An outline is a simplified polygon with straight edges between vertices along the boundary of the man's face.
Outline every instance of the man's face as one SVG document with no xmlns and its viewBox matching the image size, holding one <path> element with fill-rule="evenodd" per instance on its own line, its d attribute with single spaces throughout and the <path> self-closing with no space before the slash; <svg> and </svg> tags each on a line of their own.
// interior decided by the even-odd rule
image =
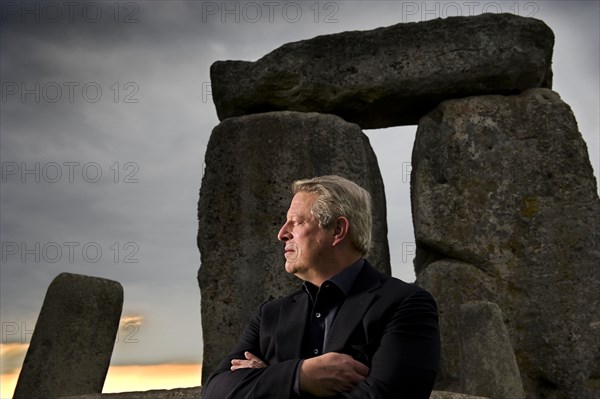
<svg viewBox="0 0 600 399">
<path fill-rule="evenodd" d="M 293 198 L 287 214 L 287 220 L 278 233 L 278 239 L 285 242 L 285 256 L 286 260 L 285 267 L 287 272 L 295 275 L 303 280 L 310 281 L 322 271 L 328 260 L 333 238 L 333 230 L 321 228 L 316 219 L 311 213 L 312 206 L 317 197 L 315 193 L 298 192 Z"/>
</svg>

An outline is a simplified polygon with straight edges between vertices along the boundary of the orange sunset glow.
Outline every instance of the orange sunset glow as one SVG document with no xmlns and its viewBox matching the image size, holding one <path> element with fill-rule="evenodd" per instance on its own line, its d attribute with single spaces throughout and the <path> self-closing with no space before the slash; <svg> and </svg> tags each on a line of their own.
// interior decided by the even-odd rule
<svg viewBox="0 0 600 399">
<path fill-rule="evenodd" d="M 135 364 L 117 365 L 110 365 L 103 388 L 103 393 L 111 393 L 194 387 L 201 385 L 201 364 L 181 363 L 163 363 L 159 364 L 149 364 L 139 365 Z M 12 398 L 23 362 L 30 343 L 20 342 L 0 343 L 0 399 Z M 132 326 L 139 327 L 145 319 L 138 315 L 126 315 L 121 318 L 119 330 L 124 334 L 133 332 Z"/>
<path fill-rule="evenodd" d="M 201 382 L 201 365 L 197 364 L 159 364 L 155 365 L 126 365 L 110 366 L 103 389 L 103 393 L 110 393 L 136 391 L 143 391 L 155 389 L 164 389 L 183 388 L 199 386 Z M 0 398 L 5 399 L 12 398 L 13 393 L 17 382 L 20 368 L 0 375 Z"/>
<path fill-rule="evenodd" d="M 156 389 L 164 389 L 183 388 L 200 386 L 201 380 L 201 365 L 197 364 L 159 364 L 155 365 L 132 365 L 110 366 L 102 393 L 109 393 L 133 391 L 142 391 Z"/>
</svg>

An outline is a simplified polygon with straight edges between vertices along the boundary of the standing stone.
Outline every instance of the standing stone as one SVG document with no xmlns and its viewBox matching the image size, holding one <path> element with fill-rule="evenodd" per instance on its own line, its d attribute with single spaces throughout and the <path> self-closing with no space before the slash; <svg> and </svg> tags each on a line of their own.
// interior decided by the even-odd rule
<svg viewBox="0 0 600 399">
<path fill-rule="evenodd" d="M 61 273 L 52 282 L 49 287 L 35 327 L 14 394 L 13 399 L 52 399 L 64 396 L 101 393 L 109 365 L 121 315 L 123 300 L 123 288 L 118 282 L 99 278 L 68 273 Z"/>
<path fill-rule="evenodd" d="M 524 395 L 523 387 L 508 333 L 503 321 L 501 311 L 494 302 L 474 301 L 463 304 L 460 308 L 461 316 L 459 332 L 461 351 L 461 391 L 469 394 L 489 397 L 493 399 L 523 399 Z"/>
<path fill-rule="evenodd" d="M 454 392 L 438 391 L 433 390 L 431 394 L 429 399 L 489 399 L 489 398 L 477 396 L 468 395 Z"/>
<path fill-rule="evenodd" d="M 206 168 L 202 183 L 198 208 L 199 224 L 198 242 L 202 263 L 198 276 L 202 301 L 201 305 L 204 343 L 203 374 L 204 381 L 237 341 L 243 327 L 263 301 L 289 294 L 300 287 L 300 281 L 286 273 L 284 267 L 283 244 L 277 240 L 277 233 L 284 222 L 291 198 L 290 184 L 295 180 L 329 174 L 336 174 L 355 182 L 370 192 L 373 200 L 373 240 L 369 260 L 382 271 L 390 273 L 384 188 L 376 158 L 367 138 L 358 126 L 333 115 L 291 112 L 275 112 L 228 119 L 224 121 L 213 130 L 205 156 Z"/>
<path fill-rule="evenodd" d="M 595 328 L 600 318 L 600 202 L 586 147 L 570 109 L 555 92 L 545 89 L 534 89 L 517 96 L 485 96 L 446 101 L 420 121 L 414 148 L 411 193 L 417 252 L 415 263 L 418 280 L 435 260 L 450 259 L 472 265 L 498 284 L 494 301 L 501 307 L 511 339 L 527 397 L 532 398 L 544 397 L 590 399 L 600 397 L 598 366 L 600 362 L 600 339 Z M 441 267 L 437 272 L 443 278 Z"/>
<path fill-rule="evenodd" d="M 95 394 L 71 396 L 60 398 L 63 399 L 201 399 L 201 395 L 202 387 L 193 387 L 191 388 L 180 388 L 165 390 L 160 389 L 156 390 L 127 392 L 107 394 Z M 482 398 L 465 397 L 464 399 L 480 399 Z M 441 399 L 456 399 L 454 398 L 438 398 Z M 462 399 L 464 398 L 455 398 L 458 399 Z"/>
<path fill-rule="evenodd" d="M 218 61 L 211 66 L 212 95 L 220 121 L 230 117 L 270 111 L 288 110 L 336 114 L 348 121 L 357 123 L 363 128 L 379 128 L 392 126 L 417 124 L 420 118 L 432 110 L 443 100 L 481 94 L 515 94 L 527 89 L 541 87 L 550 88 L 552 79 L 551 63 L 554 35 L 550 28 L 539 20 L 507 14 L 484 14 L 476 16 L 447 18 L 415 23 L 404 23 L 367 31 L 356 31 L 320 36 L 307 40 L 285 44 L 255 62 L 237 61 Z"/>
<path fill-rule="evenodd" d="M 440 260 L 430 264 L 418 275 L 417 284 L 433 294 L 438 305 L 440 336 L 442 348 L 436 384 L 437 389 L 458 392 L 462 392 L 461 377 L 460 345 L 461 335 L 460 327 L 461 313 L 461 305 L 473 301 L 496 301 L 498 297 L 498 291 L 501 281 L 480 270 L 475 265 L 453 260 Z"/>
</svg>

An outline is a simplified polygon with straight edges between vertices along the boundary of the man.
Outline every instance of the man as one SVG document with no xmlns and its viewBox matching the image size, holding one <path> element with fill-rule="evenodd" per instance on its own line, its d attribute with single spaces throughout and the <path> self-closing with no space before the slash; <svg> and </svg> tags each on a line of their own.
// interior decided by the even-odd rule
<svg viewBox="0 0 600 399">
<path fill-rule="evenodd" d="M 337 176 L 325 176 L 293 182 L 292 189 L 294 195 L 284 224 L 277 236 L 284 244 L 285 270 L 304 281 L 302 289 L 291 295 L 262 305 L 244 330 L 237 345 L 209 378 L 203 389 L 202 399 L 251 398 L 270 398 L 274 399 L 319 397 L 401 399 L 428 399 L 431 392 L 438 364 L 440 347 L 436 304 L 430 294 L 416 286 L 390 277 L 375 270 L 364 258 L 370 246 L 372 222 L 370 194 L 356 184 Z"/>
</svg>

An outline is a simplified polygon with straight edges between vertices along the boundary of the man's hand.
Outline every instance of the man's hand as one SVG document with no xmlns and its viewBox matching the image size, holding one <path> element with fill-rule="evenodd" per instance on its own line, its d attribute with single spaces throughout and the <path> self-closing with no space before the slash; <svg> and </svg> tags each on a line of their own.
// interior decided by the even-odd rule
<svg viewBox="0 0 600 399">
<path fill-rule="evenodd" d="M 245 359 L 235 359 L 231 360 L 231 371 L 234 371 L 238 369 L 247 368 L 264 368 L 268 366 L 259 358 L 251 353 L 247 351 L 244 353 Z"/>
<path fill-rule="evenodd" d="M 332 352 L 320 356 L 304 360 L 301 365 L 300 372 L 300 391 L 308 393 L 320 397 L 334 396 L 339 393 L 353 389 L 359 383 L 365 380 L 369 372 L 369 368 L 362 363 L 358 362 L 349 355 Z"/>
</svg>

